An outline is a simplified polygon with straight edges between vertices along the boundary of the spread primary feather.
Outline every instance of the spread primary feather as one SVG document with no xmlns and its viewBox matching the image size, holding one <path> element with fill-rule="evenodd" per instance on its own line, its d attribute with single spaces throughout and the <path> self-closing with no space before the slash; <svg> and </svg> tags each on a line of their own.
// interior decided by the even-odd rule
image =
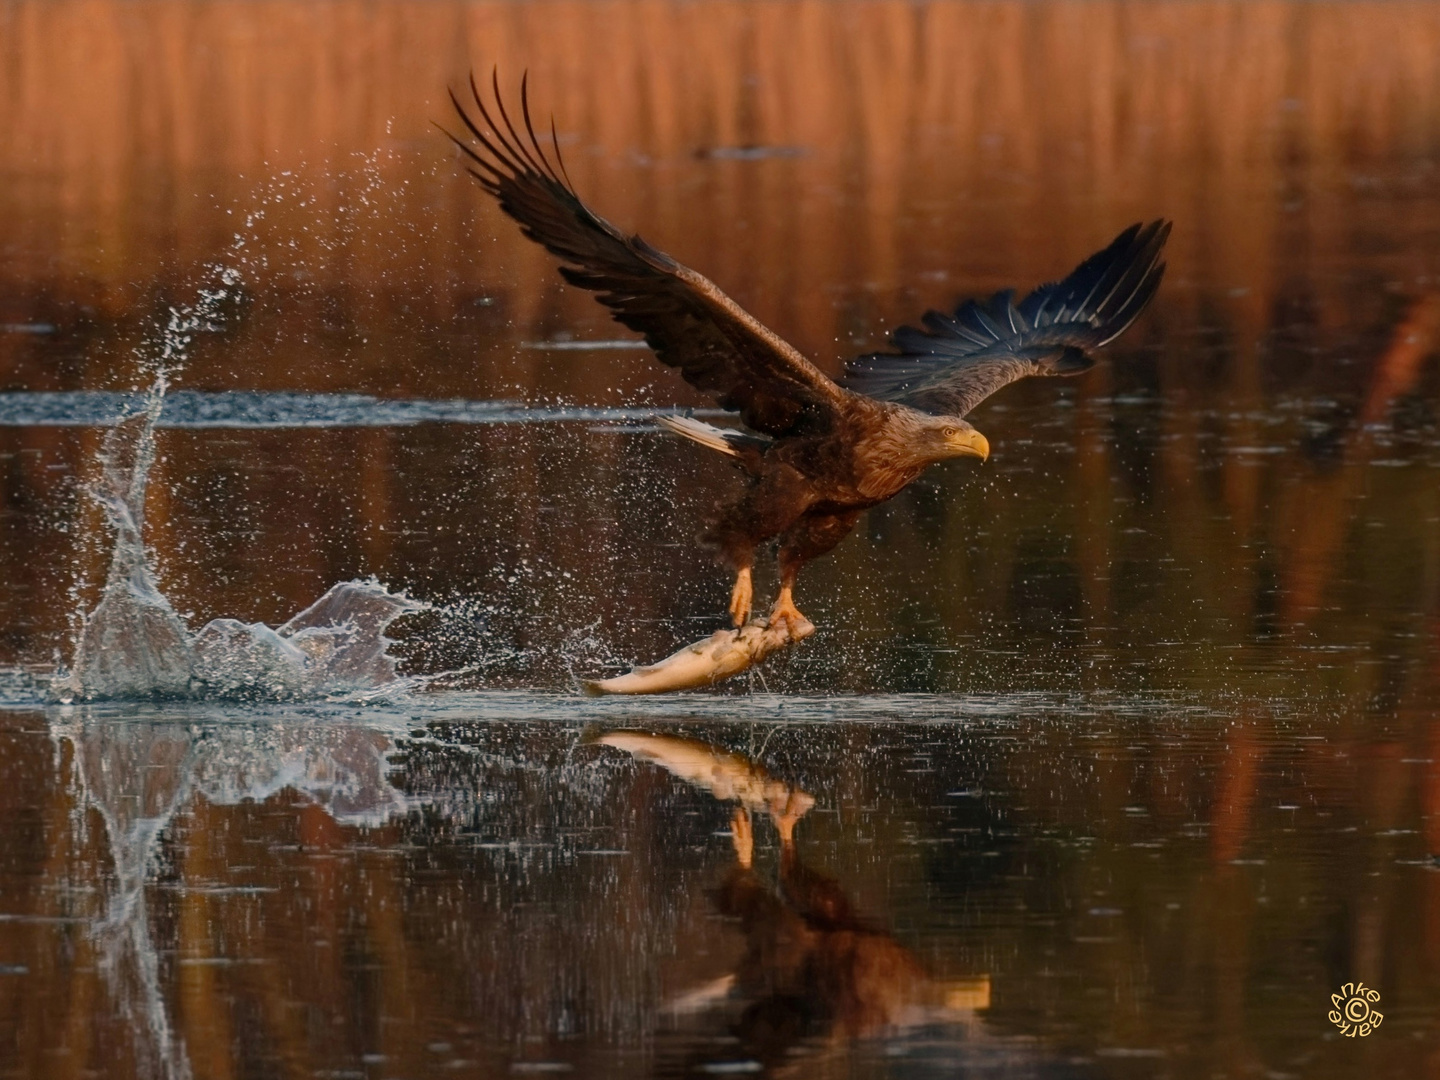
<svg viewBox="0 0 1440 1080">
<path fill-rule="evenodd" d="M 902 327 L 892 334 L 893 351 L 856 357 L 838 383 L 736 304 L 709 280 L 596 214 L 581 201 L 567 175 L 552 124 L 549 152 L 534 132 L 526 81 L 521 83 L 519 123 L 509 114 L 494 78 L 488 94 L 471 78 L 468 104 L 451 95 L 465 134 L 450 136 L 468 160 L 469 170 L 527 236 L 558 257 L 566 281 L 594 292 L 618 322 L 641 334 L 658 359 L 738 416 L 747 431 L 730 431 L 684 417 L 660 418 L 669 430 L 733 458 L 750 478 L 740 497 L 718 508 L 703 536 L 737 572 L 729 610 L 737 626 L 747 621 L 751 608 L 751 568 L 757 546 L 778 537 L 781 591 L 768 620 L 803 620 L 792 599 L 799 567 L 836 546 L 866 509 L 894 496 L 931 464 L 956 456 L 986 457 L 989 443 L 963 418 L 991 393 L 1026 375 L 1075 375 L 1095 364 L 1091 353 L 1128 329 L 1155 294 L 1166 266 L 1160 257 L 1171 227 L 1165 220 L 1132 226 L 1058 282 L 1040 286 L 1016 304 L 1012 291 L 961 303 L 952 313 L 926 312 L 920 328 Z"/>
</svg>

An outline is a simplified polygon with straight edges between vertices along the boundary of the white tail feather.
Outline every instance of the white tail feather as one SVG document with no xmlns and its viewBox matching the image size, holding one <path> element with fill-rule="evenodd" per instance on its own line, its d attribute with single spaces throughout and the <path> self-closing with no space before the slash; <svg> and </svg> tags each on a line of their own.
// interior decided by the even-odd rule
<svg viewBox="0 0 1440 1080">
<path fill-rule="evenodd" d="M 660 424 L 671 432 L 729 456 L 739 457 L 738 449 L 729 441 L 729 433 L 725 430 L 690 417 L 671 415 L 660 415 L 655 418 Z"/>
</svg>

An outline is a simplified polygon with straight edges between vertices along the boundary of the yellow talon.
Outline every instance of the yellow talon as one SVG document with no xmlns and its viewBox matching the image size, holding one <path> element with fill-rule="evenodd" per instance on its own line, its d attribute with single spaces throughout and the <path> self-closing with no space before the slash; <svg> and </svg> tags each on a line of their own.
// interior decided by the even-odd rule
<svg viewBox="0 0 1440 1080">
<path fill-rule="evenodd" d="M 748 566 L 738 570 L 729 606 L 729 612 L 736 627 L 743 626 L 749 619 L 752 609 L 753 593 L 752 572 Z"/>
<path fill-rule="evenodd" d="M 787 621 L 793 626 L 799 626 L 809 622 L 794 604 L 792 588 L 788 586 L 782 586 L 776 601 L 769 614 L 768 625 L 773 628 L 779 621 Z"/>
</svg>

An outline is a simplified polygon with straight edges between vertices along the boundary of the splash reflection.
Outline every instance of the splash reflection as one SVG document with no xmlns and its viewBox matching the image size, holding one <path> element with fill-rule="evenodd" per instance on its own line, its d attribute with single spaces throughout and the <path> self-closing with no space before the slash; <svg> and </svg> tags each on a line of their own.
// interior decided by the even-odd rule
<svg viewBox="0 0 1440 1080">
<path fill-rule="evenodd" d="M 156 942 L 156 915 L 147 899 L 147 889 L 166 877 L 161 840 L 178 815 L 192 808 L 197 796 L 215 808 L 264 801 L 286 791 L 340 825 L 376 825 L 405 810 L 407 799 L 388 781 L 386 756 L 393 746 L 393 732 L 352 724 L 235 725 L 197 725 L 185 721 L 122 723 L 81 710 L 66 710 L 74 715 L 53 721 L 50 730 L 58 760 L 68 761 L 75 848 L 82 848 L 90 811 L 98 815 L 108 843 L 109 875 L 100 870 L 93 876 L 110 882 L 107 895 L 84 921 L 95 960 L 117 1011 L 132 1027 L 138 1075 L 183 1079 L 193 1074 L 185 1043 L 177 1035 L 161 974 L 161 954 L 173 950 Z M 166 884 L 182 893 L 215 894 L 256 891 L 256 887 L 230 887 L 220 880 L 183 879 Z M 181 969 L 234 961 L 199 949 L 182 949 L 176 962 Z"/>
</svg>

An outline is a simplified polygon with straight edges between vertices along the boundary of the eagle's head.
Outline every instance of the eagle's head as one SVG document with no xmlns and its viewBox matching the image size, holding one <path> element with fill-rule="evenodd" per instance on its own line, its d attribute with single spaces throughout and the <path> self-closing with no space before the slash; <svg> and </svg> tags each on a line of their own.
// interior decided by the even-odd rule
<svg viewBox="0 0 1440 1080">
<path fill-rule="evenodd" d="M 932 460 L 937 461 L 963 456 L 976 457 L 982 460 L 988 458 L 989 446 L 987 438 L 966 421 L 956 417 L 937 416 L 929 419 L 921 431 L 916 448 Z"/>
</svg>

